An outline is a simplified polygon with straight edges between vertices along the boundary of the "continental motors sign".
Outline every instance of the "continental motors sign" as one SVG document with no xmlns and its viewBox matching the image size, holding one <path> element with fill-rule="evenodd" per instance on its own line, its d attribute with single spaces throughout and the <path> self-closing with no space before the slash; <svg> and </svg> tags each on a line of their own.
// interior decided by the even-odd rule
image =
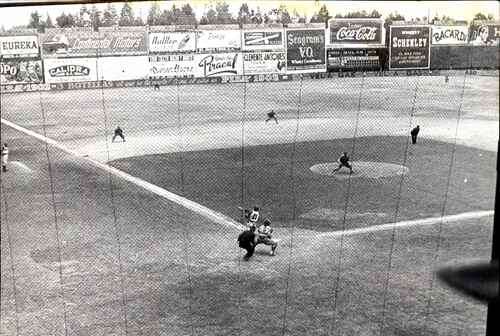
<svg viewBox="0 0 500 336">
<path fill-rule="evenodd" d="M 61 33 L 56 30 L 42 35 L 42 50 L 45 57 L 91 56 L 122 55 L 146 55 L 148 51 L 146 31 L 126 31 L 79 32 Z"/>
<path fill-rule="evenodd" d="M 331 44 L 338 44 L 359 46 L 360 45 L 372 45 L 379 44 L 381 45 L 385 43 L 384 25 L 384 21 L 380 19 L 331 19 L 329 22 L 328 36 L 329 34 L 328 43 Z"/>
<path fill-rule="evenodd" d="M 430 63 L 430 26 L 421 25 L 419 26 L 390 26 L 389 64 L 389 69 L 393 70 L 402 69 L 429 69 Z"/>
<path fill-rule="evenodd" d="M 0 36 L 0 55 L 4 57 L 39 57 L 39 48 L 38 37 L 35 35 L 31 35 L 29 36 Z"/>
<path fill-rule="evenodd" d="M 467 26 L 432 26 L 432 45 L 462 45 L 467 44 L 468 40 L 469 31 Z"/>
</svg>

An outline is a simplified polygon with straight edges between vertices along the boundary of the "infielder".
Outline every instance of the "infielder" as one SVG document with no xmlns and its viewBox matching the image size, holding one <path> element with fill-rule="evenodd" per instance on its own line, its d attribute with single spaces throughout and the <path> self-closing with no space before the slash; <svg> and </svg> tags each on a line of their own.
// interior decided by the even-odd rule
<svg viewBox="0 0 500 336">
<path fill-rule="evenodd" d="M 114 142 L 116 137 L 120 137 L 121 138 L 123 142 L 125 142 L 125 138 L 123 134 L 123 130 L 118 126 L 114 131 L 114 135 L 112 139 L 112 142 Z"/>
<path fill-rule="evenodd" d="M 412 129 L 410 133 L 411 133 L 412 143 L 412 144 L 416 144 L 417 140 L 418 132 L 419 134 L 420 128 L 418 124 L 416 127 Z"/>
<path fill-rule="evenodd" d="M 278 124 L 278 120 L 277 119 L 276 114 L 272 109 L 271 111 L 267 113 L 267 117 L 266 122 L 267 122 L 273 119 L 275 120 L 276 124 Z"/>
</svg>

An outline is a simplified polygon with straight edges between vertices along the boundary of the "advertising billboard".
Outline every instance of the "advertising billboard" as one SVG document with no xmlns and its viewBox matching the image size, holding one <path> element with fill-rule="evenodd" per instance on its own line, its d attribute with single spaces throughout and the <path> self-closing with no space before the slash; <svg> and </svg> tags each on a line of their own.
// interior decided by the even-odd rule
<svg viewBox="0 0 500 336">
<path fill-rule="evenodd" d="M 106 80 L 110 81 L 119 80 L 126 80 L 147 79 L 149 70 L 148 56 L 121 56 L 117 57 L 99 57 L 97 64 L 97 76 L 98 80 Z"/>
<path fill-rule="evenodd" d="M 287 68 L 287 73 L 321 72 L 326 71 L 326 59 L 325 36 L 325 29 L 310 28 L 308 29 L 287 29 L 286 32 Z"/>
<path fill-rule="evenodd" d="M 242 30 L 242 50 L 273 50 L 284 49 L 284 34 L 283 29 L 266 30 L 263 29 L 259 30 Z"/>
<path fill-rule="evenodd" d="M 410 69 L 429 69 L 430 63 L 430 26 L 424 25 L 417 25 L 413 26 L 390 26 L 389 64 L 389 70 Z"/>
<path fill-rule="evenodd" d="M 432 26 L 432 45 L 463 45 L 467 44 L 468 40 L 468 34 L 469 34 L 467 26 Z"/>
<path fill-rule="evenodd" d="M 245 75 L 264 74 L 271 74 L 275 73 L 284 74 L 286 71 L 286 53 L 283 51 L 278 51 L 274 52 L 248 52 L 243 54 L 243 62 L 244 60 L 243 69 Z"/>
<path fill-rule="evenodd" d="M 241 53 L 212 53 L 208 54 L 195 54 L 195 77 L 203 77 L 243 75 L 243 61 Z"/>
<path fill-rule="evenodd" d="M 147 55 L 148 49 L 146 31 L 102 31 L 98 32 L 90 31 L 74 31 L 70 33 L 62 33 L 56 30 L 41 35 L 41 40 L 42 50 L 44 57 L 69 57 L 86 56 L 93 57 L 98 56 L 121 55 Z"/>
<path fill-rule="evenodd" d="M 97 74 L 97 58 L 69 58 L 65 59 L 43 59 L 45 82 L 48 83 L 75 82 L 88 81 L 95 81 L 98 79 Z"/>
<path fill-rule="evenodd" d="M 150 55 L 149 60 L 148 73 L 150 78 L 154 79 L 180 77 L 194 77 L 196 73 L 195 71 L 196 65 L 195 54 L 175 54 L 171 55 Z"/>
<path fill-rule="evenodd" d="M 492 46 L 500 44 L 500 25 L 496 24 L 484 24 L 471 28 L 470 37 L 470 42 L 472 45 L 483 46 L 487 46 L 491 45 Z"/>
<path fill-rule="evenodd" d="M 354 70 L 381 69 L 382 49 L 378 48 L 373 48 L 371 49 L 335 49 L 327 50 L 327 59 L 328 61 L 327 66 L 329 70 Z"/>
<path fill-rule="evenodd" d="M 13 59 L 5 59 L 0 61 L 0 84 L 11 84 L 34 83 L 42 83 L 43 81 L 42 64 L 41 60 Z"/>
<path fill-rule="evenodd" d="M 383 45 L 385 42 L 385 38 L 384 21 L 381 19 L 365 19 L 363 18 L 359 19 L 354 18 L 354 19 L 329 19 L 328 38 L 328 44 L 339 44 L 348 46 L 350 45 L 354 46 L 371 45 Z"/>
<path fill-rule="evenodd" d="M 241 48 L 241 39 L 240 30 L 233 29 L 235 30 L 201 30 L 196 32 L 196 46 L 198 50 L 222 48 L 227 49 L 237 49 Z"/>
<path fill-rule="evenodd" d="M 195 32 L 149 32 L 149 52 L 186 52 L 195 51 L 196 46 L 195 45 L 196 36 Z"/>
<path fill-rule="evenodd" d="M 28 36 L 0 36 L 0 56 L 3 56 L 4 58 L 17 57 L 39 57 L 39 46 L 38 37 L 35 35 Z"/>
</svg>

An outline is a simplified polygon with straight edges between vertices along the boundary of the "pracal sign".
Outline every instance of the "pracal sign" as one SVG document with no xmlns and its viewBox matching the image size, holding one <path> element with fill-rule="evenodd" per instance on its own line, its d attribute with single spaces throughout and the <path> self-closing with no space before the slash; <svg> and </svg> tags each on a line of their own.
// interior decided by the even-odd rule
<svg viewBox="0 0 500 336">
<path fill-rule="evenodd" d="M 24 56 L 22 57 L 31 56 L 38 56 L 39 52 L 39 47 L 38 40 L 37 36 L 0 36 L 0 55 L 7 57 Z"/>
<path fill-rule="evenodd" d="M 330 19 L 329 21 L 328 36 L 329 34 L 328 42 L 329 44 L 360 45 L 384 44 L 384 33 L 383 20 L 379 19 Z"/>
<path fill-rule="evenodd" d="M 198 71 L 197 77 L 207 77 L 219 75 L 233 75 L 242 74 L 242 68 L 241 55 L 237 53 L 223 53 L 217 54 L 197 55 L 197 59 Z"/>
</svg>

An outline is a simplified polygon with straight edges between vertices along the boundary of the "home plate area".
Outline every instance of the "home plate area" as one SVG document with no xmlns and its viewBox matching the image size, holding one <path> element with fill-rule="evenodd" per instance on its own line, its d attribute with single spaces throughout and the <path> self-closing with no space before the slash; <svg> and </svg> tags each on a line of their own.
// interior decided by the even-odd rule
<svg viewBox="0 0 500 336">
<path fill-rule="evenodd" d="M 405 175 L 410 171 L 407 167 L 401 165 L 382 162 L 352 161 L 351 163 L 353 171 L 352 174 L 348 168 L 344 167 L 335 172 L 333 171 L 339 167 L 339 162 L 330 162 L 317 164 L 310 167 L 311 171 L 316 174 L 330 176 L 342 180 L 350 178 L 380 178 Z"/>
</svg>

